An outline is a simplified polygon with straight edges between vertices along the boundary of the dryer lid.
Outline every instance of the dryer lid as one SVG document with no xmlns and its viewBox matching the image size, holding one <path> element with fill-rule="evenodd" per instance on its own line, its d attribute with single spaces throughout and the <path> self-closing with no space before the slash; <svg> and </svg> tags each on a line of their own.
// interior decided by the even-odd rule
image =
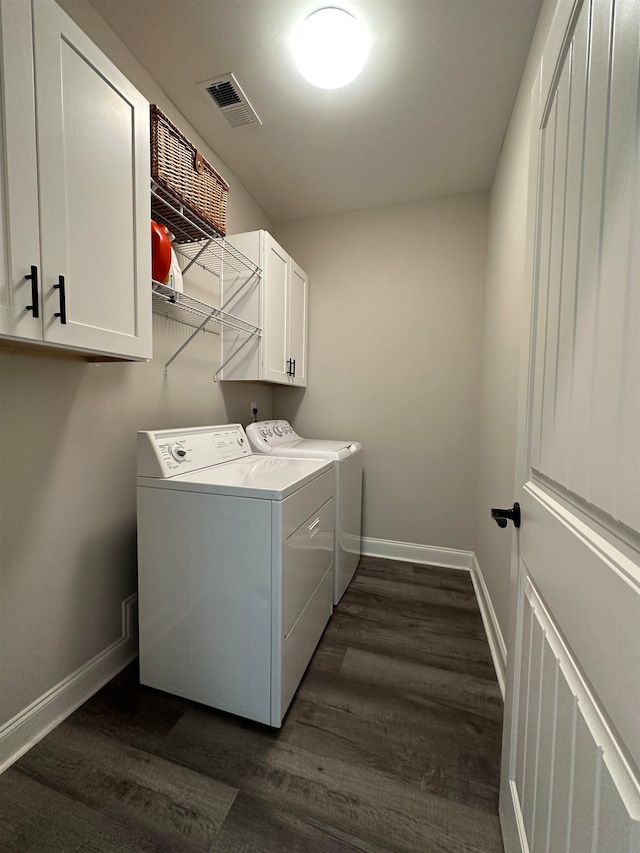
<svg viewBox="0 0 640 853">
<path fill-rule="evenodd" d="M 329 440 L 297 439 L 291 442 L 281 443 L 274 446 L 256 447 L 255 454 L 264 453 L 279 457 L 335 460 L 345 460 L 362 450 L 362 445 L 357 442 L 349 442 Z"/>
<path fill-rule="evenodd" d="M 344 449 L 348 449 L 354 442 L 339 440 L 300 439 L 298 439 L 286 444 L 287 447 L 300 449 L 306 452 L 323 452 L 321 453 L 332 452 L 337 453 Z"/>
</svg>

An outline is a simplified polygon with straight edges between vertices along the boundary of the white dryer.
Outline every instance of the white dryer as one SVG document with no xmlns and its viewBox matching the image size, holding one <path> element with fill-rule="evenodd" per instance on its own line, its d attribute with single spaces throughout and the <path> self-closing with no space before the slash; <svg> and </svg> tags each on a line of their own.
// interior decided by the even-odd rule
<svg viewBox="0 0 640 853">
<path fill-rule="evenodd" d="M 335 534 L 334 575 L 334 604 L 338 605 L 356 570 L 361 554 L 362 483 L 363 476 L 362 445 L 358 442 L 330 440 L 302 439 L 285 419 L 250 423 L 246 431 L 254 451 L 275 457 L 292 458 L 310 458 L 330 460 L 334 466 L 335 484 L 334 492 Z"/>
<path fill-rule="evenodd" d="M 143 684 L 276 727 L 280 724 L 333 609 L 333 470 L 328 460 L 271 458 L 253 454 L 240 424 L 138 433 L 138 540 L 140 679 Z"/>
</svg>

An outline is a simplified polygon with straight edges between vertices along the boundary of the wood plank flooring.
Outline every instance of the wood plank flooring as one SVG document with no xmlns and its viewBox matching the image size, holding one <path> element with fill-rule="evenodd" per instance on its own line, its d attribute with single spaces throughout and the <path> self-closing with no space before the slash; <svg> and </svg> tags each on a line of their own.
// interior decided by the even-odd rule
<svg viewBox="0 0 640 853">
<path fill-rule="evenodd" d="M 497 813 L 502 712 L 502 702 L 472 585 L 468 573 L 364 557 L 353 581 L 328 626 L 281 729 L 274 730 L 138 685 L 136 665 L 130 666 L 0 776 L 0 853 L 175 853 L 253 851 L 350 853 L 354 851 L 449 851 L 453 853 L 500 853 L 503 849 Z"/>
</svg>

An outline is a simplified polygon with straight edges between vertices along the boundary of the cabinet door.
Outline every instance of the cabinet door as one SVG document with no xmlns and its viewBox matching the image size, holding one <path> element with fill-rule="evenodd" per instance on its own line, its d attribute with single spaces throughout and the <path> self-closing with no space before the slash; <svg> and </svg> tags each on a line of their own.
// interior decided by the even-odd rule
<svg viewBox="0 0 640 853">
<path fill-rule="evenodd" d="M 240 319 L 255 326 L 262 328 L 262 287 L 261 278 L 242 264 L 233 261 L 224 264 L 221 282 L 221 306 L 223 310 Z M 261 370 L 263 362 L 262 341 L 260 337 L 249 338 L 248 334 L 231 327 L 223 327 L 221 331 L 221 364 L 225 365 L 219 377 L 224 380 L 240 380 L 249 381 L 261 379 Z M 234 235 L 227 240 L 227 244 L 234 247 L 252 263 L 261 268 L 262 264 L 263 235 L 260 230 Z"/>
<path fill-rule="evenodd" d="M 31 4 L 0 0 L 0 305 L 0 335 L 40 341 L 43 327 L 39 315 L 39 297 L 26 277 L 34 265 L 40 273 L 38 202 L 32 40 Z"/>
<path fill-rule="evenodd" d="M 263 337 L 263 380 L 277 383 L 288 384 L 289 380 L 286 370 L 286 363 L 289 356 L 287 352 L 286 325 L 288 279 L 290 258 L 268 232 L 263 232 L 265 243 L 263 257 L 263 290 L 264 294 Z"/>
<path fill-rule="evenodd" d="M 44 341 L 124 357 L 152 357 L 151 332 L 149 157 L 149 104 L 52 0 L 39 0 L 34 5 L 34 44 L 40 199 Z M 66 324 L 62 323 L 61 311 L 62 281 L 66 298 Z"/>
<path fill-rule="evenodd" d="M 287 322 L 288 352 L 287 359 L 291 358 L 294 362 L 294 375 L 289 377 L 289 383 L 295 386 L 305 387 L 307 380 L 307 326 L 308 304 L 308 275 L 291 259 L 290 264 Z"/>
</svg>

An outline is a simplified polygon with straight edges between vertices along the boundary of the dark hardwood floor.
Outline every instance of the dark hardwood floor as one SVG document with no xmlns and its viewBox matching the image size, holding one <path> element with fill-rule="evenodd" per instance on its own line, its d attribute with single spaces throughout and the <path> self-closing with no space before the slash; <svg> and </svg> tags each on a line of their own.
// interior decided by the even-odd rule
<svg viewBox="0 0 640 853">
<path fill-rule="evenodd" d="M 5 853 L 92 853 L 136 851 L 270 851 L 307 853 L 361 851 L 450 851 L 454 853 L 490 853 L 503 850 L 497 814 L 502 702 L 472 585 L 468 573 L 363 557 L 355 579 L 336 610 L 297 693 L 281 730 L 273 730 L 138 685 L 135 665 L 130 666 L 0 776 L 0 852 Z"/>
</svg>

